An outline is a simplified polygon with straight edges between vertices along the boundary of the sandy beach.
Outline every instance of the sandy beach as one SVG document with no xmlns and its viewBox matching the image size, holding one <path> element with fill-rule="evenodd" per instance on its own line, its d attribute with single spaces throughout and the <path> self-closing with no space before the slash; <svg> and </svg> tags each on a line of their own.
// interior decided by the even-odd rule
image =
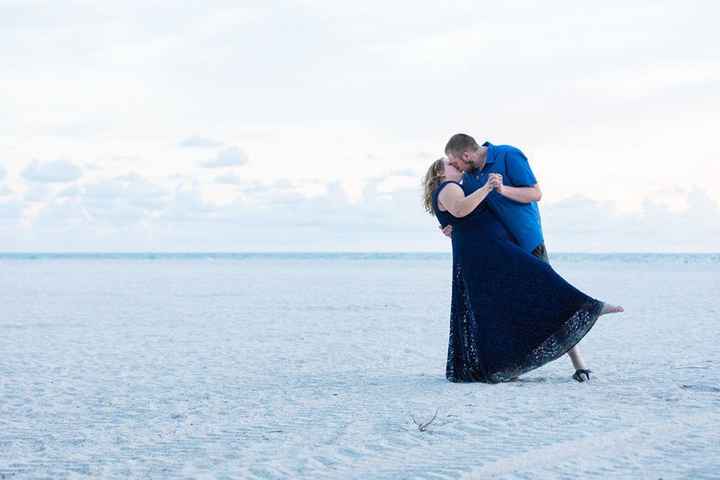
<svg viewBox="0 0 720 480">
<path fill-rule="evenodd" d="M 468 478 L 538 479 L 577 478 L 720 478 L 720 375 L 718 368 L 720 261 L 717 256 L 556 256 L 552 260 L 557 270 L 586 293 L 624 305 L 626 314 L 603 317 L 580 345 L 593 374 L 590 384 L 575 383 L 566 357 L 508 384 L 450 384 L 444 377 L 449 312 L 450 262 L 448 256 L 299 256 L 281 257 L 0 258 L 0 479 L 49 478 L 447 479 Z M 414 423 L 429 421 L 437 411 L 437 418 L 422 432 Z"/>
</svg>

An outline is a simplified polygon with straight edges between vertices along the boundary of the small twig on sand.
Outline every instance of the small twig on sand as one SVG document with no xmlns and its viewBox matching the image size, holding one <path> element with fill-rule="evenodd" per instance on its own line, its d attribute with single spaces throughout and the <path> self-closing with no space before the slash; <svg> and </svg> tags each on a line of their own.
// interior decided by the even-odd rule
<svg viewBox="0 0 720 480">
<path fill-rule="evenodd" d="M 440 408 L 438 408 L 433 416 L 429 421 L 424 423 L 418 422 L 416 420 L 412 414 L 411 413 L 410 417 L 415 425 L 417 426 L 419 431 L 424 432 L 431 423 L 436 419 L 439 409 Z"/>
</svg>

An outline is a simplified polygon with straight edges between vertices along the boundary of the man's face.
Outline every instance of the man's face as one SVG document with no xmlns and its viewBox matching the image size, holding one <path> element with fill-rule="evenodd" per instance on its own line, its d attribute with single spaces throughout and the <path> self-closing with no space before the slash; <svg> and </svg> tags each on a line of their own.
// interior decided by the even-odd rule
<svg viewBox="0 0 720 480">
<path fill-rule="evenodd" d="M 447 157 L 450 164 L 460 171 L 465 172 L 472 170 L 476 167 L 475 163 L 477 159 L 473 156 L 473 152 L 467 151 L 460 154 L 456 154 L 452 152 L 448 152 Z"/>
</svg>

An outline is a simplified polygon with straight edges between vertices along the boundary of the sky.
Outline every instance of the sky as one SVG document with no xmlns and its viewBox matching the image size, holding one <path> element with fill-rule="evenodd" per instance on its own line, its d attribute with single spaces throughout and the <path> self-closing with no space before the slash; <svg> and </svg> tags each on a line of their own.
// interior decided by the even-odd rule
<svg viewBox="0 0 720 480">
<path fill-rule="evenodd" d="M 181 7 L 174 2 L 0 1 L 0 251 L 447 251 L 450 245 L 420 203 L 420 178 L 454 132 L 463 132 L 494 143 L 515 145 L 527 155 L 544 194 L 540 205 L 548 250 L 570 252 L 720 252 L 720 145 L 715 140 L 720 129 L 720 34 L 716 26 L 720 5 L 710 1 L 610 1 L 595 5 L 567 1 L 459 2 L 342 2 L 320 1 L 202 2 Z"/>
</svg>

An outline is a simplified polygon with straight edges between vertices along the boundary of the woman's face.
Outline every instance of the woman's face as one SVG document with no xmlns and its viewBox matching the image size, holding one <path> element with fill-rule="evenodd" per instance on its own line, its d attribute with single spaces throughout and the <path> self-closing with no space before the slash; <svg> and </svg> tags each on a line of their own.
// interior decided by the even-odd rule
<svg viewBox="0 0 720 480">
<path fill-rule="evenodd" d="M 459 181 L 462 176 L 462 172 L 460 171 L 451 164 L 449 162 L 446 158 L 443 162 L 444 164 L 444 175 L 447 180 L 455 181 Z"/>
</svg>

